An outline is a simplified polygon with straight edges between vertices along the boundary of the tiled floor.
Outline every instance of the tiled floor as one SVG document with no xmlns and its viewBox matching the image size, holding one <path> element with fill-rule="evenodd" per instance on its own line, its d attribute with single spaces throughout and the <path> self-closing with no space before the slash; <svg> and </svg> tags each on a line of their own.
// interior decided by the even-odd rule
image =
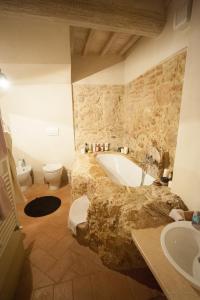
<svg viewBox="0 0 200 300">
<path fill-rule="evenodd" d="M 67 219 L 70 203 L 70 186 L 65 187 L 55 192 L 48 191 L 47 186 L 43 185 L 39 186 L 35 185 L 26 192 L 26 196 L 29 201 L 38 196 L 48 195 L 55 195 L 62 200 L 62 206 L 55 212 L 47 216 L 38 218 L 32 218 L 25 215 L 23 211 L 24 205 L 18 205 L 19 218 L 23 227 L 24 243 L 26 257 L 21 277 L 15 297 L 16 300 L 47 300 L 130 300 L 164 299 L 156 288 L 157 287 L 153 277 L 147 268 L 145 269 L 132 272 L 132 277 L 124 275 L 109 269 L 104 266 L 96 254 L 89 249 L 78 244 L 71 234 L 67 227 Z M 137 280 L 132 278 L 137 277 Z"/>
</svg>

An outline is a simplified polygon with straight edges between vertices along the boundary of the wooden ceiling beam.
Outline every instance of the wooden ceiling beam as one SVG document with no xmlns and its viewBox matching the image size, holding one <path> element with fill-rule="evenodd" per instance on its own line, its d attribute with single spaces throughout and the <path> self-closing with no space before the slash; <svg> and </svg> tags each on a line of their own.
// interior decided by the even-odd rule
<svg viewBox="0 0 200 300">
<path fill-rule="evenodd" d="M 124 4 L 124 0 L 113 1 L 97 0 L 73 0 L 61 0 L 57 1 L 53 0 L 48 0 L 44 1 L 38 0 L 21 1 L 17 0 L 7 0 L 3 1 L 0 1 L 0 10 L 1 14 L 13 14 L 28 15 L 44 17 L 51 20 L 62 20 L 70 25 L 79 27 L 92 28 L 99 30 L 104 30 L 114 32 L 119 32 L 143 36 L 154 37 L 161 33 L 166 20 L 163 6 L 165 2 L 162 0 L 153 1 L 155 5 L 149 5 L 149 0 L 136 1 L 130 0 L 125 1 L 126 5 Z"/>
<path fill-rule="evenodd" d="M 108 52 L 116 38 L 117 38 L 117 34 L 118 33 L 115 32 L 111 33 L 106 43 L 101 51 L 100 55 L 102 56 L 106 54 Z"/>
<path fill-rule="evenodd" d="M 84 47 L 82 55 L 84 56 L 87 55 L 90 44 L 94 36 L 95 32 L 95 30 L 91 29 L 89 29 L 88 33 Z"/>
<path fill-rule="evenodd" d="M 119 52 L 118 54 L 121 56 L 127 55 L 126 54 L 129 50 L 129 49 L 133 47 L 140 37 L 138 36 L 131 36 L 128 40 L 127 42 L 122 48 Z"/>
</svg>

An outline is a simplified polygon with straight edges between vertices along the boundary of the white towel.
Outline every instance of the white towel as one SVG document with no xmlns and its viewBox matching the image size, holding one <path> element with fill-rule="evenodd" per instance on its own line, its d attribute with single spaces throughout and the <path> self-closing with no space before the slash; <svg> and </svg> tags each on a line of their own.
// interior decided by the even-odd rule
<svg viewBox="0 0 200 300">
<path fill-rule="evenodd" d="M 185 212 L 181 209 L 172 209 L 169 214 L 169 215 L 174 221 L 178 221 L 185 220 L 184 213 Z"/>
<path fill-rule="evenodd" d="M 6 189 L 4 181 L 2 177 L 0 175 L 0 221 L 3 221 L 9 214 L 11 210 L 11 205 Z"/>
<path fill-rule="evenodd" d="M 72 231 L 76 236 L 76 226 L 80 224 L 87 221 L 87 215 L 89 204 L 88 196 L 84 195 L 83 196 L 75 200 L 72 204 L 70 208 L 68 222 L 68 226 Z"/>
<path fill-rule="evenodd" d="M 4 132 L 4 135 L 7 148 L 7 151 L 9 163 L 12 179 L 13 186 L 14 190 L 15 198 L 16 202 L 26 202 L 25 198 L 20 188 L 17 177 L 16 168 L 16 167 L 12 151 L 12 140 L 11 136 L 8 132 Z"/>
</svg>

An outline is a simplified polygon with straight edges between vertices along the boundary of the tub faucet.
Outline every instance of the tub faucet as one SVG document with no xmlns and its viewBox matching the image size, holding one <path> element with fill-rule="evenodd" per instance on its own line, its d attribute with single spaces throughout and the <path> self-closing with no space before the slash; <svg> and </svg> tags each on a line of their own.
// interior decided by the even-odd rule
<svg viewBox="0 0 200 300">
<path fill-rule="evenodd" d="M 22 159 L 20 159 L 18 163 L 19 166 L 21 167 L 25 167 L 26 166 L 26 162 L 24 158 Z"/>
<path fill-rule="evenodd" d="M 148 155 L 148 153 L 145 158 L 145 163 L 151 165 L 153 165 L 155 162 L 152 155 Z"/>
</svg>

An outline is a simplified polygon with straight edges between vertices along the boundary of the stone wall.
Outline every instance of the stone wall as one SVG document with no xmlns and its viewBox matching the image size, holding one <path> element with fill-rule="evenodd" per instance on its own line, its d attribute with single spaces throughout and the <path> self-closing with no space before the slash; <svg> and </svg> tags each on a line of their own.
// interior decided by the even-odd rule
<svg viewBox="0 0 200 300">
<path fill-rule="evenodd" d="M 149 150 L 152 145 L 156 147 L 160 150 L 169 152 L 171 166 L 173 166 L 174 161 L 178 130 L 182 91 L 184 74 L 186 57 L 186 53 L 185 51 L 176 55 L 150 70 L 141 76 L 129 83 L 125 88 L 123 123 L 124 127 L 124 133 L 123 144 L 128 146 L 135 153 L 135 158 L 139 160 L 142 159 Z"/>
<path fill-rule="evenodd" d="M 122 186 L 113 182 L 107 175 L 101 166 L 97 161 L 94 154 L 76 154 L 76 158 L 73 165 L 72 174 L 72 199 L 74 200 L 80 197 L 84 194 L 87 194 L 90 203 L 87 218 L 86 234 L 85 239 L 85 244 L 98 253 L 103 262 L 111 268 L 118 269 L 140 268 L 144 266 L 144 262 L 135 245 L 132 240 L 131 231 L 134 228 L 140 228 L 155 227 L 169 223 L 171 220 L 168 215 L 172 208 L 179 208 L 187 211 L 187 208 L 179 197 L 171 192 L 168 187 L 149 186 L 131 187 Z"/>
<path fill-rule="evenodd" d="M 124 85 L 73 85 L 74 114 L 75 132 L 75 141 L 76 149 L 80 149 L 81 146 L 85 143 L 103 143 L 110 142 L 113 148 L 121 145 L 123 134 L 123 126 L 122 122 L 123 118 L 122 114 L 124 91 Z"/>
<path fill-rule="evenodd" d="M 74 112 L 75 128 L 75 140 L 77 149 L 86 142 L 91 143 L 102 143 L 109 142 L 113 150 L 118 146 L 127 145 L 134 154 L 137 160 L 142 160 L 152 145 L 160 151 L 169 151 L 171 166 L 173 167 L 176 146 L 183 82 L 186 57 L 186 50 L 166 60 L 131 82 L 125 86 L 121 85 L 73 85 Z"/>
</svg>

